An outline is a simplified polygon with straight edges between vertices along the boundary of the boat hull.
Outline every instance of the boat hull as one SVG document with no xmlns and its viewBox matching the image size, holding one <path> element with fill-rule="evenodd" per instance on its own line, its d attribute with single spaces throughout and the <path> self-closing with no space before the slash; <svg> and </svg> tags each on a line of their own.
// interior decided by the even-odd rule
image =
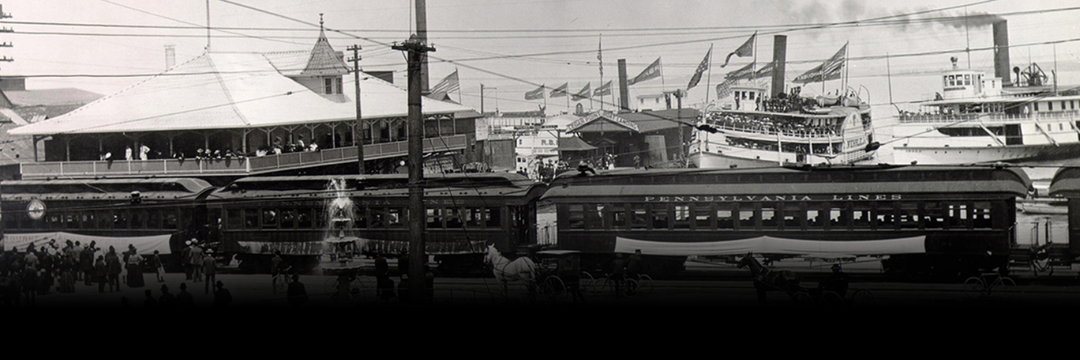
<svg viewBox="0 0 1080 360">
<path fill-rule="evenodd" d="M 894 163 L 903 164 L 914 162 L 927 165 L 983 163 L 1001 162 L 1038 161 L 1080 159 L 1080 143 L 1068 143 L 1059 145 L 1018 145 L 975 147 L 910 147 L 898 146 L 893 148 Z"/>
</svg>

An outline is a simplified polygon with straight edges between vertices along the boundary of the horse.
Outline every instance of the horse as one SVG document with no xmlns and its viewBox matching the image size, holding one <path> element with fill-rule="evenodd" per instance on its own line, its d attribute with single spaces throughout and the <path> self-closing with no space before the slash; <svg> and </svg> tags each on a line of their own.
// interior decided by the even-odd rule
<svg viewBox="0 0 1080 360">
<path fill-rule="evenodd" d="M 754 284 L 757 291 L 759 305 L 765 305 L 766 301 L 766 292 L 773 290 L 786 292 L 790 295 L 803 290 L 800 285 L 800 281 L 796 273 L 788 270 L 774 271 L 760 263 L 760 262 L 749 253 L 737 263 L 737 268 L 749 267 Z"/>
<path fill-rule="evenodd" d="M 504 296 L 508 294 L 508 283 L 512 281 L 519 282 L 523 282 L 530 292 L 534 291 L 535 284 L 538 276 L 537 271 L 538 268 L 534 262 L 527 257 L 522 257 L 514 260 L 510 260 L 502 255 L 492 244 L 488 246 L 484 259 L 484 263 L 492 266 L 492 271 L 498 282 L 502 285 Z"/>
</svg>

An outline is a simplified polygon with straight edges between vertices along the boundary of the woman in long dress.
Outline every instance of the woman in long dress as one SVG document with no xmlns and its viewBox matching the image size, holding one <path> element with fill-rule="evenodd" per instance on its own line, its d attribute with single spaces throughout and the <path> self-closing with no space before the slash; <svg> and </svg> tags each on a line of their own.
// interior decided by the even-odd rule
<svg viewBox="0 0 1080 360">
<path fill-rule="evenodd" d="M 143 287 L 144 283 L 143 274 L 141 266 L 142 266 L 143 258 L 135 251 L 134 247 L 131 247 L 131 253 L 128 259 L 128 277 L 127 282 L 130 287 L 135 288 Z"/>
</svg>

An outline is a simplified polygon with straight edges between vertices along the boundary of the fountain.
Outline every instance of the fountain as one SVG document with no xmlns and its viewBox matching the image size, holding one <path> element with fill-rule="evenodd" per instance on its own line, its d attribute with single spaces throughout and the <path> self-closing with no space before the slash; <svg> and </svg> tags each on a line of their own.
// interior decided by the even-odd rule
<svg viewBox="0 0 1080 360">
<path fill-rule="evenodd" d="M 323 235 L 323 247 L 330 257 L 331 262 L 337 262 L 339 268 L 347 268 L 355 255 L 360 255 L 364 240 L 354 234 L 354 222 L 356 218 L 356 205 L 348 195 L 345 179 L 331 179 L 326 192 L 330 195 L 325 202 L 326 213 L 328 217 L 328 223 Z"/>
</svg>

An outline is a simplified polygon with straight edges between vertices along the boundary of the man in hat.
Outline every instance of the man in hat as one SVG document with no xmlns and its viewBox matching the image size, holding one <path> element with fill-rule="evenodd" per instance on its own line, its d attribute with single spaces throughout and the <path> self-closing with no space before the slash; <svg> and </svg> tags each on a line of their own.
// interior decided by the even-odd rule
<svg viewBox="0 0 1080 360">
<path fill-rule="evenodd" d="M 213 255 L 213 250 L 208 248 L 202 262 L 203 272 L 205 275 L 205 290 L 204 294 L 210 294 L 210 288 L 216 280 L 215 273 L 216 275 L 216 259 Z"/>
<path fill-rule="evenodd" d="M 191 280 L 192 274 L 192 268 L 190 264 L 191 254 L 191 245 L 194 238 L 193 239 L 185 242 L 185 246 L 181 254 L 181 263 L 184 269 L 185 273 L 185 280 Z"/>
<path fill-rule="evenodd" d="M 163 284 L 160 289 L 162 294 L 159 298 L 158 305 L 162 307 L 176 307 L 176 297 L 169 292 L 167 285 Z"/>
<path fill-rule="evenodd" d="M 220 281 L 216 281 L 215 285 L 214 300 L 214 307 L 227 307 L 231 304 L 232 300 L 232 296 L 228 289 L 224 289 L 224 284 Z"/>
<path fill-rule="evenodd" d="M 288 285 L 287 294 L 289 303 L 294 306 L 298 306 L 302 305 L 308 301 L 308 295 L 304 285 L 299 280 L 299 274 L 293 274 L 293 281 Z"/>
<path fill-rule="evenodd" d="M 193 269 L 192 276 L 192 282 L 200 282 L 202 274 L 202 265 L 204 256 L 204 251 L 200 246 L 197 240 L 193 239 L 192 242 L 190 257 L 190 263 Z"/>
<path fill-rule="evenodd" d="M 180 288 L 180 292 L 176 296 L 176 305 L 179 307 L 193 307 L 194 303 L 193 296 L 187 291 L 187 287 L 186 283 L 181 283 Z"/>
<path fill-rule="evenodd" d="M 841 298 L 845 297 L 849 284 L 848 276 L 842 272 L 842 267 L 838 264 L 833 264 L 831 268 L 832 272 L 829 278 L 820 282 L 818 288 L 823 291 L 830 291 L 838 294 Z"/>
</svg>

